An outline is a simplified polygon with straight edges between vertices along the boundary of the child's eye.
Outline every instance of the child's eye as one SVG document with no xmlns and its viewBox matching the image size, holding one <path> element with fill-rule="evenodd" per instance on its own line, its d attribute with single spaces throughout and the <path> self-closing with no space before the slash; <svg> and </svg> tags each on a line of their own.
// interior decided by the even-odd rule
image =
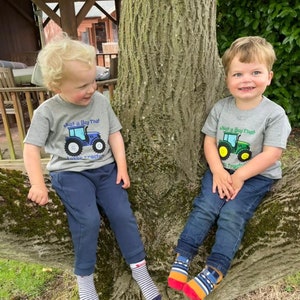
<svg viewBox="0 0 300 300">
<path fill-rule="evenodd" d="M 233 77 L 241 77 L 242 75 L 242 73 L 235 73 L 234 72 Z"/>
<path fill-rule="evenodd" d="M 253 75 L 258 75 L 262 73 L 259 71 L 255 71 L 254 70 Z"/>
</svg>

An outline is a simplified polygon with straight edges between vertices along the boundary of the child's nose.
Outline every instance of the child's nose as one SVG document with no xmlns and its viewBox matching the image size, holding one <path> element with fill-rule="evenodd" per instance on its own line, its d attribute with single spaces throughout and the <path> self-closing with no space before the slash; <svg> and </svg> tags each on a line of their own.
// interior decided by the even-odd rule
<svg viewBox="0 0 300 300">
<path fill-rule="evenodd" d="M 96 89 L 96 83 L 93 83 L 89 85 L 88 89 L 88 93 L 93 93 Z"/>
<path fill-rule="evenodd" d="M 251 75 L 249 74 L 244 74 L 243 78 L 243 82 L 248 82 L 252 80 L 251 77 Z"/>
</svg>

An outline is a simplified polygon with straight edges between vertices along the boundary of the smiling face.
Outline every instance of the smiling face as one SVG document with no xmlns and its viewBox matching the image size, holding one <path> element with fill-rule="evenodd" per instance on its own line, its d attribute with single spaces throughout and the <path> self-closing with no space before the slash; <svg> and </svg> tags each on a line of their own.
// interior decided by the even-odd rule
<svg viewBox="0 0 300 300">
<path fill-rule="evenodd" d="M 63 100 L 72 103 L 76 105 L 85 106 L 89 104 L 94 93 L 97 87 L 95 79 L 96 75 L 96 66 L 94 65 L 91 66 L 85 63 L 77 61 L 70 61 L 65 63 L 64 77 L 57 91 Z"/>
<path fill-rule="evenodd" d="M 238 56 L 233 58 L 230 64 L 226 78 L 227 86 L 231 94 L 232 94 L 236 101 L 237 106 L 243 106 L 254 107 L 259 104 L 262 99 L 262 95 L 266 89 L 270 84 L 273 76 L 273 72 L 268 70 L 267 66 L 264 63 L 256 61 L 248 63 L 244 63 L 240 61 Z"/>
</svg>

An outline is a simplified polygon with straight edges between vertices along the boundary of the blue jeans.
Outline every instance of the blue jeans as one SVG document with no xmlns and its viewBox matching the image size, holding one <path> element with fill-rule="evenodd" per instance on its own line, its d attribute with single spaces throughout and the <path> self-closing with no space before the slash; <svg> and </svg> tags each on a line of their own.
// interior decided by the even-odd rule
<svg viewBox="0 0 300 300">
<path fill-rule="evenodd" d="M 246 181 L 235 199 L 227 202 L 219 197 L 217 193 L 212 193 L 212 189 L 213 177 L 211 171 L 207 169 L 202 180 L 202 186 L 201 191 L 198 196 L 194 199 L 193 207 L 186 224 L 179 238 L 175 251 L 188 258 L 191 259 L 197 254 L 198 249 L 205 239 L 212 226 L 217 222 L 217 228 L 214 245 L 208 258 L 206 264 L 219 270 L 225 276 L 236 253 L 239 247 L 244 234 L 245 226 L 248 221 L 252 216 L 265 195 L 270 189 L 275 180 L 259 175 L 251 178 Z"/>
<path fill-rule="evenodd" d="M 86 170 L 81 172 L 72 172 L 68 171 L 60 172 L 51 172 L 52 185 L 56 191 L 65 207 L 68 219 L 69 227 L 72 237 L 75 255 L 75 274 L 82 276 L 90 275 L 94 272 L 96 261 L 96 255 L 101 217 L 98 209 L 98 205 L 105 214 L 110 222 L 110 226 L 114 233 L 123 256 L 128 264 L 139 262 L 145 258 L 145 253 L 143 244 L 141 240 L 135 217 L 132 212 L 127 193 L 122 187 L 122 183 L 117 185 L 116 182 L 116 165 L 113 163 L 97 169 Z"/>
</svg>

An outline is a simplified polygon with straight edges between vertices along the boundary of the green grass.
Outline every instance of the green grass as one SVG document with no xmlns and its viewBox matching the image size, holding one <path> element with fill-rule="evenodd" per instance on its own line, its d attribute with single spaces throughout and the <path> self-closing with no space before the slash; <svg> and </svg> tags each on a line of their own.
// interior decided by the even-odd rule
<svg viewBox="0 0 300 300">
<path fill-rule="evenodd" d="M 62 272 L 56 269 L 51 269 L 41 265 L 22 262 L 4 259 L 0 259 L 0 300 L 15 299 L 35 299 L 44 292 L 47 287 L 48 283 L 56 279 Z"/>
<path fill-rule="evenodd" d="M 48 299 L 46 300 L 59 299 L 78 299 L 78 295 L 76 291 L 76 287 L 74 285 L 74 279 L 70 276 L 66 275 L 62 270 L 48 268 L 42 265 L 21 262 L 12 260 L 0 259 L 0 300 L 21 300 Z M 288 276 L 283 280 L 282 288 L 282 292 L 290 294 L 294 293 L 300 289 L 300 272 L 294 275 Z M 62 286 L 59 283 L 57 287 L 55 284 L 61 276 L 65 276 L 64 281 L 64 285 L 65 295 L 60 294 Z M 49 291 L 49 287 L 52 290 L 46 298 L 42 296 L 48 288 Z M 263 299 L 263 297 L 258 299 Z"/>
<path fill-rule="evenodd" d="M 285 284 L 285 290 L 288 292 L 293 292 L 300 289 L 300 272 L 293 275 L 291 275 L 285 278 L 284 282 Z"/>
</svg>

